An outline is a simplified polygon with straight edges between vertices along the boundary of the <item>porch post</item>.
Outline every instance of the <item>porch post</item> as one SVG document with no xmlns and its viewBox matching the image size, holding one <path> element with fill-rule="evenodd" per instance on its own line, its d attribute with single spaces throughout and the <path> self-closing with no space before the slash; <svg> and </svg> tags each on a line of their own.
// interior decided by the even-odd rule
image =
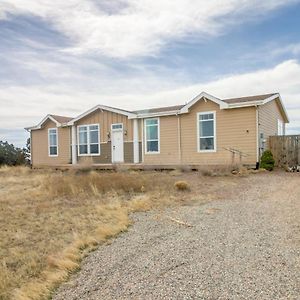
<svg viewBox="0 0 300 300">
<path fill-rule="evenodd" d="M 74 125 L 72 125 L 72 134 L 71 138 L 72 152 L 72 165 L 77 164 L 77 149 L 76 144 L 77 146 L 77 141 L 76 126 Z"/>
<path fill-rule="evenodd" d="M 138 119 L 134 119 L 133 122 L 133 149 L 134 163 L 139 163 L 139 136 Z"/>
</svg>

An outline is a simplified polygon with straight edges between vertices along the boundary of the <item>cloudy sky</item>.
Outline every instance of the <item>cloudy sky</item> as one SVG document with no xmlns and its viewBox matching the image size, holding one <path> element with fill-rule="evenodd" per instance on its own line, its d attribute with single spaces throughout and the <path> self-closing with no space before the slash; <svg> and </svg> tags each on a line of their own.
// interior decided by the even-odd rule
<svg viewBox="0 0 300 300">
<path fill-rule="evenodd" d="M 288 129 L 291 134 L 300 132 L 300 1 L 295 0 L 115 0 L 1 0 L 0 5 L 0 140 L 6 140 L 19 146 L 24 145 L 27 135 L 23 128 L 37 123 L 48 113 L 74 117 L 98 103 L 129 109 L 136 109 L 185 103 L 203 90 L 220 98 L 275 92 L 280 92 L 288 110 L 291 121 Z"/>
</svg>

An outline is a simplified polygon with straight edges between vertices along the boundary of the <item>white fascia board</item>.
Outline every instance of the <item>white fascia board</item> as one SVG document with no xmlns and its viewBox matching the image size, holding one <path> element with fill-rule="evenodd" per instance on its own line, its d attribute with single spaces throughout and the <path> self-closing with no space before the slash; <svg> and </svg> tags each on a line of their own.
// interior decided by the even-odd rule
<svg viewBox="0 0 300 300">
<path fill-rule="evenodd" d="M 214 102 L 220 106 L 220 109 L 224 109 L 228 108 L 228 104 L 225 102 L 205 92 L 203 92 L 201 93 L 189 102 L 182 108 L 180 110 L 180 114 L 183 113 L 188 113 L 190 107 L 191 107 L 203 98 L 205 100 L 209 100 L 213 102 Z"/>
<path fill-rule="evenodd" d="M 72 126 L 67 123 L 69 122 L 64 122 L 66 123 L 61 123 L 61 126 L 59 127 L 68 127 Z"/>
<path fill-rule="evenodd" d="M 162 116 L 177 115 L 179 112 L 179 110 L 174 110 L 176 111 L 169 111 L 154 113 L 150 113 L 138 114 L 136 118 L 140 119 L 156 117 Z"/>
<path fill-rule="evenodd" d="M 241 108 L 246 107 L 257 106 L 262 105 L 265 103 L 261 100 L 259 101 L 255 101 L 247 102 L 228 104 L 228 108 L 227 109 Z"/>
<path fill-rule="evenodd" d="M 275 99 L 280 97 L 280 96 L 278 93 L 270 97 L 263 100 L 264 104 L 265 104 L 273 100 L 275 100 Z"/>
<path fill-rule="evenodd" d="M 265 104 L 276 99 L 280 100 L 279 101 L 283 111 L 286 119 L 286 123 L 289 123 L 290 122 L 287 111 L 284 105 L 281 97 L 279 93 L 278 93 L 274 95 L 266 99 L 265 99 L 263 104 Z"/>
<path fill-rule="evenodd" d="M 90 114 L 99 109 L 100 110 L 104 110 L 120 114 L 125 115 L 129 118 L 127 119 L 132 119 L 137 117 L 137 115 L 133 113 L 123 111 L 116 108 L 106 107 L 108 106 L 102 105 L 98 105 L 81 114 L 75 118 L 65 124 L 68 125 L 74 125 L 75 122 Z"/>
<path fill-rule="evenodd" d="M 248 102 L 243 103 L 239 103 L 229 104 L 227 109 L 242 108 L 244 107 L 259 106 L 267 104 L 267 103 L 277 99 L 279 100 L 281 106 L 284 113 L 286 119 L 286 123 L 289 123 L 289 118 L 285 107 L 283 104 L 282 98 L 281 98 L 280 94 L 275 94 L 270 97 L 263 100 Z"/>
<path fill-rule="evenodd" d="M 59 127 L 63 125 L 56 120 L 50 115 L 48 114 L 39 124 L 35 126 L 23 128 L 28 131 L 41 129 L 43 124 L 49 119 L 55 123 L 57 127 Z"/>
</svg>

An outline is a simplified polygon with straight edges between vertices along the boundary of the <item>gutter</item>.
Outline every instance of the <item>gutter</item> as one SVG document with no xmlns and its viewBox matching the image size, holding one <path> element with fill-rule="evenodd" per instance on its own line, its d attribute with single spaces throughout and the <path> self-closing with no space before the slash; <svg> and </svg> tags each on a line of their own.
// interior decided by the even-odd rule
<svg viewBox="0 0 300 300">
<path fill-rule="evenodd" d="M 264 104 L 264 101 L 255 101 L 251 102 L 239 103 L 229 104 L 228 108 L 224 108 L 227 109 L 242 108 L 246 107 L 250 107 L 254 106 L 256 107 Z"/>
<path fill-rule="evenodd" d="M 138 114 L 137 117 L 139 119 L 155 117 L 163 116 L 176 115 L 180 112 L 177 110 L 174 111 L 169 111 L 157 113 L 150 113 Z"/>
</svg>

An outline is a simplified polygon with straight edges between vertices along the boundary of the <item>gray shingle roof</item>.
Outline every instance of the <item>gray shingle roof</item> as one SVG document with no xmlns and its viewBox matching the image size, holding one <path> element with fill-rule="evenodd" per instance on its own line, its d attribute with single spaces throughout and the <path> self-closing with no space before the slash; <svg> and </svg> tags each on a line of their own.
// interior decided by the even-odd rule
<svg viewBox="0 0 300 300">
<path fill-rule="evenodd" d="M 271 93 L 273 94 L 256 95 L 236 98 L 222 99 L 221 100 L 229 104 L 241 103 L 257 101 L 264 100 L 272 96 L 278 94 L 276 93 Z M 180 110 L 181 108 L 185 106 L 186 105 L 174 105 L 176 106 L 172 106 L 153 108 L 134 111 L 132 112 L 135 113 L 140 114 L 153 113 L 159 113 L 163 112 Z"/>
<path fill-rule="evenodd" d="M 56 121 L 60 123 L 64 123 L 68 122 L 73 119 L 72 117 L 68 117 L 55 115 L 51 115 L 51 117 L 53 117 Z"/>
<path fill-rule="evenodd" d="M 268 94 L 258 95 L 250 96 L 235 98 L 224 99 L 221 101 L 223 101 L 230 104 L 237 103 L 241 103 L 257 101 L 264 100 L 268 98 L 277 94 L 278 93 L 271 93 L 273 94 Z"/>
</svg>

